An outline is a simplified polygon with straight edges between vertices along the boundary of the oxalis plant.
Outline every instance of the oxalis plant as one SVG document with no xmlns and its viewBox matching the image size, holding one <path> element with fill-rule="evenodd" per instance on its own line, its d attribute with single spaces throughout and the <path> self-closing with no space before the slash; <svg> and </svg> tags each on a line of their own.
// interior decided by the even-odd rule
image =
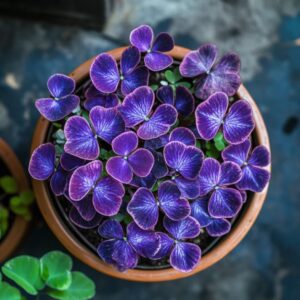
<svg viewBox="0 0 300 300">
<path fill-rule="evenodd" d="M 160 33 L 155 38 L 151 28 L 145 24 L 133 30 L 130 35 L 130 46 L 123 51 L 120 62 L 109 54 L 103 53 L 95 58 L 90 69 L 90 79 L 76 89 L 74 79 L 57 73 L 49 78 L 48 87 L 51 97 L 37 100 L 36 107 L 45 118 L 52 122 L 52 137 L 48 143 L 41 145 L 33 152 L 29 166 L 29 172 L 34 179 L 48 181 L 54 195 L 68 199 L 72 206 L 69 215 L 69 221 L 88 232 L 97 228 L 100 241 L 97 251 L 101 259 L 121 271 L 138 267 L 141 261 L 152 265 L 165 263 L 182 272 L 190 272 L 200 263 L 203 236 L 219 237 L 230 232 L 232 221 L 239 213 L 247 197 L 247 191 L 261 192 L 269 181 L 270 173 L 264 169 L 270 162 L 268 150 L 263 146 L 252 147 L 252 133 L 255 127 L 251 106 L 247 101 L 236 97 L 236 92 L 240 85 L 240 58 L 231 52 L 218 59 L 216 45 L 206 44 L 194 51 L 189 51 L 181 62 L 176 62 L 167 52 L 174 48 L 173 38 L 168 33 Z"/>
<path fill-rule="evenodd" d="M 85 300 L 93 298 L 95 295 L 95 285 L 92 280 L 82 273 L 80 272 L 72 271 L 72 259 L 67 255 L 59 251 L 53 251 L 49 252 L 39 259 L 31 256 L 24 255 L 16 257 L 6 262 L 1 269 L 3 276 L 0 271 L 0 300 L 25 300 L 26 298 L 16 286 L 20 287 L 23 290 L 30 295 L 37 296 L 37 300 L 42 295 L 48 295 L 51 299 L 68 300 Z M 14 286 L 4 280 L 8 277 L 15 285 Z"/>
<path fill-rule="evenodd" d="M 13 217 L 13 215 L 22 216 L 25 220 L 30 221 L 32 217 L 30 207 L 34 200 L 34 196 L 31 190 L 21 191 L 20 193 L 16 179 L 9 175 L 5 175 L 0 178 L 0 243 L 6 234 L 9 229 L 10 221 Z"/>
</svg>

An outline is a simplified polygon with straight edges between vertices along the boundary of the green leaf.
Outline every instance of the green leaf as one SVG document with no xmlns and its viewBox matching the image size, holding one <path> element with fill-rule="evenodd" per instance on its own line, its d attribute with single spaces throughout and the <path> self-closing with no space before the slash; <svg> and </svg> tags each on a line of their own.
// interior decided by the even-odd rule
<svg viewBox="0 0 300 300">
<path fill-rule="evenodd" d="M 9 225 L 9 212 L 7 208 L 0 206 L 0 241 L 2 238 L 6 233 L 8 229 Z"/>
<path fill-rule="evenodd" d="M 21 202 L 24 205 L 28 206 L 32 204 L 34 200 L 34 193 L 30 190 L 25 191 L 21 192 L 19 196 L 20 196 Z"/>
<path fill-rule="evenodd" d="M 90 114 L 86 111 L 84 110 L 83 109 L 81 113 L 82 117 L 83 117 L 89 122 L 90 122 L 89 115 Z"/>
<path fill-rule="evenodd" d="M 55 147 L 56 154 L 60 156 L 64 151 L 64 149 L 63 145 L 59 144 L 56 144 Z"/>
<path fill-rule="evenodd" d="M 65 138 L 64 131 L 62 129 L 58 129 L 53 135 L 53 138 L 59 140 L 65 140 Z"/>
<path fill-rule="evenodd" d="M 41 277 L 49 287 L 59 290 L 66 290 L 70 287 L 72 280 L 71 274 L 72 264 L 72 259 L 67 255 L 59 251 L 53 251 L 46 254 L 40 259 L 41 271 Z"/>
<path fill-rule="evenodd" d="M 123 223 L 124 222 L 127 226 L 129 224 L 133 221 L 132 217 L 128 214 L 127 213 L 124 217 Z"/>
<path fill-rule="evenodd" d="M 58 128 L 62 128 L 62 124 L 55 122 L 52 123 L 54 127 Z"/>
<path fill-rule="evenodd" d="M 93 298 L 95 295 L 95 286 L 94 282 L 81 272 L 72 272 L 72 281 L 71 285 L 68 289 L 64 291 L 52 290 L 48 291 L 47 294 L 55 299 L 64 300 L 85 300 Z"/>
<path fill-rule="evenodd" d="M 222 151 L 226 146 L 226 141 L 225 141 L 222 133 L 220 132 L 218 132 L 215 137 L 214 139 L 214 143 L 215 147 L 218 151 Z"/>
<path fill-rule="evenodd" d="M 176 78 L 173 72 L 174 71 L 168 70 L 164 73 L 166 79 L 169 83 L 174 84 L 176 82 Z"/>
<path fill-rule="evenodd" d="M 223 140 L 223 134 L 220 132 L 218 132 L 214 138 L 214 141 L 219 141 Z"/>
<path fill-rule="evenodd" d="M 176 86 L 182 86 L 188 88 L 188 89 L 191 88 L 191 83 L 183 81 L 184 82 L 180 82 L 176 83 Z"/>
<path fill-rule="evenodd" d="M 182 77 L 179 70 L 179 67 L 176 67 L 173 72 L 173 74 L 175 78 L 175 82 L 178 82 L 181 78 L 182 80 Z"/>
<path fill-rule="evenodd" d="M 124 214 L 118 213 L 117 215 L 113 216 L 113 219 L 119 222 L 122 222 L 124 220 L 125 216 Z"/>
<path fill-rule="evenodd" d="M 207 157 L 211 157 L 217 159 L 219 156 L 219 152 L 214 149 L 206 151 L 206 155 Z"/>
<path fill-rule="evenodd" d="M 16 180 L 11 176 L 4 176 L 0 178 L 0 186 L 3 190 L 5 193 L 10 194 L 14 194 L 18 192 L 18 186 Z"/>
<path fill-rule="evenodd" d="M 20 256 L 12 259 L 6 262 L 2 267 L 2 271 L 7 277 L 13 281 L 22 288 L 30 295 L 37 295 L 38 291 L 44 287 L 44 284 L 40 276 L 40 264 L 39 260 L 33 257 L 23 255 L 25 256 Z"/>
<path fill-rule="evenodd" d="M 9 284 L 5 282 L 2 282 L 0 290 L 0 300 L 22 300 L 22 297 L 19 290 Z"/>
<path fill-rule="evenodd" d="M 196 140 L 196 147 L 200 149 L 202 149 L 201 144 L 202 143 L 198 140 Z"/>
<path fill-rule="evenodd" d="M 158 89 L 159 85 L 155 84 L 153 84 L 150 86 L 151 88 L 154 92 Z"/>
</svg>

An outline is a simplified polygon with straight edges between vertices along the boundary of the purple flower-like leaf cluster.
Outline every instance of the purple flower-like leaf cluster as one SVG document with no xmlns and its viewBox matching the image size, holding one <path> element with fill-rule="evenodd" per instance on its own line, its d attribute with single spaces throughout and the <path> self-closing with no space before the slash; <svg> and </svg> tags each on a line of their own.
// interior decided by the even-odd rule
<svg viewBox="0 0 300 300">
<path fill-rule="evenodd" d="M 48 181 L 54 196 L 67 198 L 69 221 L 83 230 L 98 232 L 101 243 L 96 245 L 99 256 L 105 262 L 111 264 L 121 271 L 138 267 L 141 261 L 162 264 L 169 264 L 178 271 L 188 272 L 197 267 L 201 258 L 202 239 L 219 237 L 227 234 L 250 192 L 260 192 L 268 185 L 270 174 L 266 167 L 270 164 L 270 153 L 264 145 L 251 145 L 255 121 L 251 106 L 246 99 L 238 99 L 236 92 L 240 84 L 240 61 L 236 54 L 227 54 L 217 62 L 217 48 L 213 45 L 205 45 L 186 55 L 178 68 L 170 53 L 174 46 L 173 39 L 166 33 L 160 33 L 154 38 L 153 30 L 146 24 L 133 30 L 130 36 L 131 46 L 123 50 L 120 61 L 108 53 L 102 53 L 95 58 L 90 69 L 90 79 L 75 89 L 75 81 L 69 77 L 59 74 L 49 77 L 48 86 L 52 98 L 37 99 L 36 106 L 43 116 L 53 122 L 51 140 L 34 149 L 29 165 L 29 173 L 36 180 Z"/>
</svg>

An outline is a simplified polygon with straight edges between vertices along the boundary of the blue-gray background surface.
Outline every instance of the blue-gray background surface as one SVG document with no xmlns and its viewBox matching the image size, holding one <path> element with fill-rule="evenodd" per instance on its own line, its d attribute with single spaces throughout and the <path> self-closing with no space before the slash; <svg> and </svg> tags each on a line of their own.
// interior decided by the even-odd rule
<svg viewBox="0 0 300 300">
<path fill-rule="evenodd" d="M 146 284 L 128 282 L 114 279 L 98 273 L 75 260 L 75 268 L 84 271 L 94 279 L 97 285 L 97 295 L 94 299 L 143 299 L 208 299 L 216 300 L 223 299 L 244 300 L 251 299 L 261 300 L 300 299 L 300 173 L 299 150 L 300 132 L 299 127 L 300 105 L 300 0 L 238 1 L 195 0 L 175 1 L 150 0 L 117 1 L 113 12 L 109 15 L 104 30 L 84 29 L 78 26 L 60 25 L 16 18 L 0 15 L 0 136 L 9 142 L 26 166 L 28 161 L 31 139 L 38 114 L 34 107 L 34 100 L 47 94 L 46 81 L 50 75 L 57 72 L 68 73 L 85 60 L 101 52 L 127 43 L 130 30 L 135 26 L 145 23 L 152 25 L 156 31 L 168 31 L 175 36 L 176 44 L 195 49 L 202 42 L 216 42 L 222 53 L 228 50 L 234 50 L 240 54 L 242 61 L 242 76 L 244 82 L 256 101 L 265 119 L 271 139 L 273 168 L 271 185 L 266 203 L 254 227 L 240 245 L 227 257 L 207 271 L 189 278 L 174 282 Z M 38 214 L 34 223 L 18 254 L 24 253 L 39 256 L 50 249 L 63 249 Z"/>
</svg>

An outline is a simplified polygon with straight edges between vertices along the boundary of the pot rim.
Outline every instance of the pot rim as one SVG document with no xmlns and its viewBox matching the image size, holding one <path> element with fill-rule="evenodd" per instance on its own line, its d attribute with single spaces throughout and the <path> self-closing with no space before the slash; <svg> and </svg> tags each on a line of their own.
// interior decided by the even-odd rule
<svg viewBox="0 0 300 300">
<path fill-rule="evenodd" d="M 12 254 L 17 248 L 21 242 L 24 237 L 28 227 L 30 223 L 20 216 L 16 216 L 6 236 L 3 241 L 0 241 L 0 262 L 2 262 Z M 8 144 L 4 140 L 0 138 L 0 157 L 6 165 L 9 170 L 18 183 L 18 187 L 20 191 L 24 191 L 29 189 L 29 184 L 25 173 L 21 163 L 14 152 Z"/>
<path fill-rule="evenodd" d="M 133 269 L 123 273 L 118 271 L 111 266 L 103 262 L 99 257 L 83 246 L 83 244 L 75 238 L 72 232 L 62 220 L 55 208 L 49 196 L 45 182 L 37 181 L 33 179 L 33 186 L 39 208 L 48 225 L 52 231 L 67 250 L 80 260 L 96 270 L 116 278 L 133 281 L 146 282 L 158 282 L 171 280 L 188 277 L 206 269 L 220 260 L 232 251 L 240 242 L 245 236 L 254 223 L 262 207 L 266 197 L 269 183 L 261 193 L 253 193 L 252 199 L 248 199 L 248 206 L 245 212 L 241 214 L 230 232 L 225 236 L 207 253 L 202 258 L 198 266 L 192 271 L 187 273 L 183 273 L 171 268 L 156 270 L 139 270 Z M 259 145 L 264 145 L 270 152 L 270 145 L 267 130 L 261 114 L 255 102 L 245 87 L 241 85 L 237 92 L 238 96 L 248 101 L 253 109 L 253 114 L 256 126 L 254 133 Z M 39 145 L 45 142 L 45 138 L 49 127 L 49 123 L 45 118 L 40 117 L 37 123 L 32 142 L 31 153 Z M 94 58 L 91 58 L 75 69 L 69 76 L 73 78 L 78 84 L 88 77 L 90 66 Z M 177 60 L 182 60 L 186 53 L 191 50 L 176 45 L 173 50 L 167 53 Z M 117 60 L 119 60 L 123 51 L 127 47 L 122 47 L 106 52 L 112 56 Z M 266 169 L 271 172 L 271 164 Z"/>
</svg>

